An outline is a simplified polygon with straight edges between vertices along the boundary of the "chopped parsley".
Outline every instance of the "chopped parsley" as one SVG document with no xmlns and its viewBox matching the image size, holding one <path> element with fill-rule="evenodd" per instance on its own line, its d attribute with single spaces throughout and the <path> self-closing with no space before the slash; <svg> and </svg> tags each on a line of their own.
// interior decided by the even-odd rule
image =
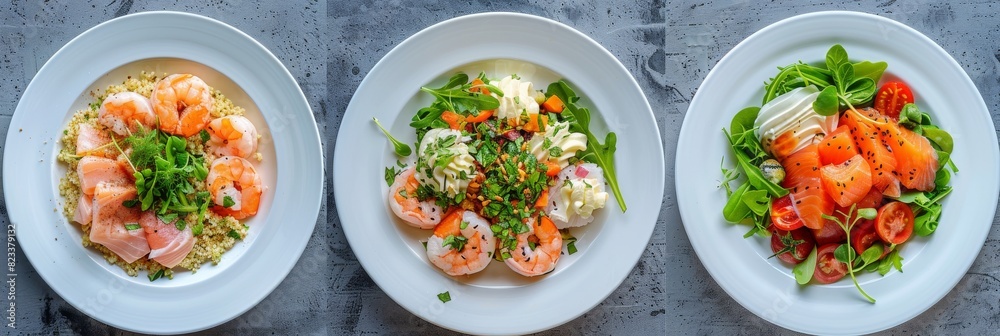
<svg viewBox="0 0 1000 336">
<path fill-rule="evenodd" d="M 141 226 L 137 223 L 125 223 L 124 226 L 127 229 L 125 230 L 131 231 L 141 229 Z"/>
<path fill-rule="evenodd" d="M 447 303 L 447 302 L 451 301 L 450 293 L 448 291 L 441 293 L 437 294 L 438 299 L 443 303 Z"/>
<path fill-rule="evenodd" d="M 442 246 L 449 246 L 453 249 L 457 251 L 461 251 L 467 243 L 468 241 L 467 237 L 461 236 L 449 235 L 442 241 Z"/>
<path fill-rule="evenodd" d="M 222 206 L 225 208 L 229 208 L 235 205 L 235 201 L 233 200 L 231 196 L 224 196 L 223 202 Z"/>
</svg>

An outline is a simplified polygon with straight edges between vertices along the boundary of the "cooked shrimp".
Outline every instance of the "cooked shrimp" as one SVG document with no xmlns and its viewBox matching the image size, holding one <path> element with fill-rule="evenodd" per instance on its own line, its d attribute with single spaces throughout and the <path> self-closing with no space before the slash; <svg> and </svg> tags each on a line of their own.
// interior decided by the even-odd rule
<svg viewBox="0 0 1000 336">
<path fill-rule="evenodd" d="M 164 78 L 155 84 L 150 100 L 156 115 L 159 119 L 159 128 L 166 132 L 188 137 L 198 133 L 209 123 L 214 105 L 210 87 L 201 79 L 191 74 L 174 74 Z"/>
<path fill-rule="evenodd" d="M 256 214 L 259 206 L 261 196 L 264 188 L 261 179 L 250 162 L 243 158 L 232 156 L 224 156 L 213 161 L 206 181 L 214 203 L 213 211 L 223 216 L 230 215 L 236 219 L 242 219 Z M 230 206 L 226 208 L 228 202 Z"/>
<path fill-rule="evenodd" d="M 207 132 L 210 136 L 207 146 L 210 151 L 219 156 L 236 156 L 247 158 L 257 151 L 258 134 L 256 128 L 250 120 L 242 116 L 227 116 L 221 118 L 215 119 L 210 122 L 207 127 Z"/>
<path fill-rule="evenodd" d="M 490 262 L 496 244 L 496 240 L 490 229 L 490 223 L 485 219 L 474 212 L 463 210 L 457 210 L 449 213 L 434 229 L 434 233 L 427 242 L 427 256 L 431 263 L 440 268 L 446 273 L 453 276 L 472 274 L 483 270 Z M 453 245 L 444 243 L 449 236 L 453 239 L 464 240 L 464 246 L 457 250 Z"/>
<path fill-rule="evenodd" d="M 155 125 L 156 119 L 153 108 L 149 99 L 135 92 L 120 92 L 108 96 L 102 103 L 98 112 L 98 122 L 114 131 L 116 133 L 124 136 L 136 131 L 140 125 L 148 129 Z"/>
<path fill-rule="evenodd" d="M 517 235 L 517 247 L 510 253 L 511 257 L 506 259 L 505 263 L 514 271 L 525 276 L 537 276 L 553 271 L 561 253 L 562 243 L 561 235 L 553 222 L 547 217 L 541 217 L 541 221 L 536 221 L 532 218 L 527 222 L 530 231 Z M 529 242 L 535 243 L 534 250 L 530 247 Z"/>
<path fill-rule="evenodd" d="M 419 183 L 415 177 L 415 168 L 411 167 L 403 171 L 400 175 L 396 177 L 394 183 L 390 186 L 388 201 L 390 207 L 397 216 L 405 221 L 412 226 L 422 229 L 433 229 L 440 221 L 444 214 L 443 209 L 432 200 L 421 201 L 417 199 L 417 190 Z"/>
</svg>

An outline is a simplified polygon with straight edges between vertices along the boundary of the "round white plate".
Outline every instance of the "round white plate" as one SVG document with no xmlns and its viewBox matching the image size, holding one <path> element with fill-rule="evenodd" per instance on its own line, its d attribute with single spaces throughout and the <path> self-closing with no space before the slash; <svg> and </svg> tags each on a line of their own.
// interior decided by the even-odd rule
<svg viewBox="0 0 1000 336">
<path fill-rule="evenodd" d="M 334 156 L 334 187 L 339 215 L 351 247 L 372 279 L 401 306 L 431 323 L 457 331 L 481 334 L 518 334 L 545 330 L 575 318 L 599 303 L 623 281 L 644 251 L 658 217 L 664 178 L 664 165 L 659 133 L 649 105 L 636 82 L 616 58 L 587 36 L 563 24 L 534 16 L 511 13 L 485 13 L 456 18 L 434 25 L 412 36 L 390 51 L 367 75 L 353 97 L 342 121 Z M 408 125 L 414 113 L 434 100 L 419 91 L 420 86 L 439 86 L 459 69 L 475 77 L 481 70 L 491 75 L 516 73 L 541 88 L 563 77 L 576 89 L 583 105 L 592 109 L 592 129 L 600 138 L 610 129 L 618 134 L 616 158 L 621 191 L 627 203 L 625 214 L 612 199 L 592 225 L 572 231 L 578 238 L 579 253 L 563 256 L 553 273 L 534 278 L 518 277 L 502 263 L 494 262 L 484 272 L 468 277 L 449 277 L 428 262 L 421 241 L 428 238 L 432 231 L 412 229 L 391 213 L 386 204 L 387 187 L 383 174 L 385 167 L 395 166 L 397 159 L 388 141 L 371 120 L 375 116 L 400 140 L 412 145 L 417 137 Z M 449 291 L 452 301 L 440 303 L 436 294 Z"/>
<path fill-rule="evenodd" d="M 70 41 L 41 68 L 26 89 L 13 116 L 6 141 L 3 165 L 4 191 L 11 222 L 16 225 L 19 247 L 48 285 L 75 308 L 100 321 L 125 330 L 154 333 L 185 333 L 212 327 L 236 317 L 258 303 L 279 284 L 298 259 L 312 233 L 319 211 L 323 181 L 323 161 L 318 131 L 309 106 L 293 77 L 267 49 L 245 34 L 221 22 L 201 16 L 172 12 L 150 12 L 126 16 L 100 24 Z M 97 251 L 81 246 L 81 229 L 62 215 L 63 202 L 58 185 L 67 168 L 54 159 L 61 146 L 59 139 L 72 114 L 93 101 L 89 93 L 138 74 L 142 71 L 161 73 L 192 72 L 244 108 L 262 136 L 259 147 L 265 161 L 256 164 L 267 188 L 258 214 L 246 222 L 250 227 L 248 237 L 223 255 L 220 265 L 205 264 L 197 273 L 177 272 L 174 278 L 150 282 L 143 271 L 137 278 L 126 275 L 119 267 L 108 264 Z"/>
<path fill-rule="evenodd" d="M 679 208 L 690 241 L 707 270 L 725 291 L 748 310 L 769 321 L 792 330 L 809 333 L 858 334 L 874 332 L 898 325 L 920 314 L 946 295 L 963 276 L 980 251 L 992 223 L 1000 187 L 1000 156 L 991 118 L 978 90 L 960 66 L 939 46 L 922 34 L 900 23 L 878 16 L 852 12 L 820 12 L 793 17 L 768 26 L 747 38 L 721 59 L 702 84 L 690 105 L 679 136 L 676 161 L 676 183 Z M 719 162 L 725 156 L 727 167 L 733 167 L 734 159 L 721 130 L 728 127 L 733 115 L 746 106 L 760 106 L 764 82 L 777 73 L 776 67 L 799 61 L 823 62 L 827 50 L 836 42 L 844 46 L 852 60 L 887 61 L 888 67 L 885 78 L 899 78 L 911 86 L 921 110 L 929 111 L 936 123 L 953 135 L 956 146 L 952 157 L 961 170 L 950 180 L 955 191 L 945 199 L 940 228 L 928 238 L 918 237 L 902 246 L 903 273 L 894 271 L 881 278 L 877 273 L 865 273 L 857 279 L 877 303 L 871 305 L 857 292 L 849 278 L 830 285 L 797 286 L 791 274 L 791 269 L 772 257 L 768 240 L 757 237 L 742 239 L 748 226 L 728 224 L 720 215 L 726 199 L 725 191 L 718 188 L 721 177 Z"/>
</svg>

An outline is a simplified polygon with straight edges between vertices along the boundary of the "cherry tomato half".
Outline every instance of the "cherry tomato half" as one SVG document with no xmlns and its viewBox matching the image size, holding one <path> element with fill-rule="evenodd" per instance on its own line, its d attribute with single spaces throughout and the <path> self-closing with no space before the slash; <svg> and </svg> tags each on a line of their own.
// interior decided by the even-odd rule
<svg viewBox="0 0 1000 336">
<path fill-rule="evenodd" d="M 835 259 L 834 253 L 839 244 L 827 244 L 819 248 L 817 255 L 817 261 L 815 271 L 813 277 L 816 281 L 823 284 L 827 284 L 835 282 L 839 280 L 845 276 L 847 272 L 847 265 Z"/>
<path fill-rule="evenodd" d="M 854 224 L 856 225 L 851 230 L 851 245 L 859 256 L 861 254 L 881 238 L 878 235 L 875 231 L 875 226 L 874 221 L 863 219 Z"/>
<path fill-rule="evenodd" d="M 914 216 L 909 206 L 904 203 L 896 201 L 897 202 L 891 202 L 881 207 L 878 211 L 875 221 L 876 231 L 881 239 L 887 243 L 894 244 L 902 244 L 911 236 L 914 226 Z"/>
<path fill-rule="evenodd" d="M 910 89 L 905 83 L 898 81 L 891 81 L 884 84 L 879 90 L 875 98 L 874 108 L 884 115 L 894 118 L 898 118 L 903 106 L 909 103 L 914 103 L 915 99 Z"/>
<path fill-rule="evenodd" d="M 771 247 L 773 254 L 787 249 L 787 251 L 776 255 L 779 259 L 787 263 L 794 264 L 798 264 L 805 260 L 813 249 L 815 245 L 812 233 L 809 229 L 802 227 L 793 231 L 776 230 L 772 230 L 771 243 Z M 788 248 L 792 243 L 795 247 Z"/>
<path fill-rule="evenodd" d="M 772 201 L 770 213 L 772 224 L 775 228 L 786 231 L 791 231 L 801 227 L 805 224 L 794 210 L 790 196 L 786 195 Z"/>
</svg>

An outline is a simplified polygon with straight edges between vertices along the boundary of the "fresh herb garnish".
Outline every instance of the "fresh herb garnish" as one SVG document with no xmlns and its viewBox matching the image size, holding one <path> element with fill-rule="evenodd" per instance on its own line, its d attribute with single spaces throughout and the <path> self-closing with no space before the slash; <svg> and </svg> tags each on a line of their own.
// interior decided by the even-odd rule
<svg viewBox="0 0 1000 336">
<path fill-rule="evenodd" d="M 237 240 L 241 240 L 242 238 L 242 236 L 236 230 L 232 229 L 227 233 L 227 236 Z"/>
<path fill-rule="evenodd" d="M 222 206 L 225 208 L 229 208 L 235 205 L 235 201 L 231 198 L 233 197 L 226 195 L 228 196 L 224 196 Z"/>
<path fill-rule="evenodd" d="M 137 223 L 125 223 L 124 226 L 127 229 L 125 230 L 131 231 L 141 229 L 141 226 Z"/>
<path fill-rule="evenodd" d="M 823 215 L 822 218 L 835 222 L 846 234 L 846 243 L 841 245 L 835 250 L 834 255 L 837 260 L 846 264 L 848 269 L 848 273 L 853 281 L 855 286 L 864 297 L 871 303 L 875 303 L 877 301 L 869 295 L 862 289 L 855 276 L 855 269 L 861 270 L 878 259 L 881 255 L 883 251 L 881 245 L 873 245 L 865 251 L 859 260 L 854 250 L 851 246 L 851 230 L 857 222 L 863 219 L 873 220 L 877 214 L 877 209 L 868 208 L 856 209 L 855 205 L 852 205 L 848 212 L 836 211 L 846 220 L 844 221 L 835 216 Z"/>
<path fill-rule="evenodd" d="M 161 269 L 154 273 L 150 273 L 148 276 L 149 281 L 152 282 L 160 278 L 164 275 L 164 269 Z"/>
<path fill-rule="evenodd" d="M 400 156 L 409 156 L 412 152 L 411 148 L 406 144 L 398 140 L 389 133 L 380 123 L 377 118 L 373 117 L 372 119 L 379 128 L 390 141 L 393 144 L 395 153 Z"/>
<path fill-rule="evenodd" d="M 209 133 L 205 130 L 204 129 L 199 132 L 199 136 L 203 144 L 209 141 L 211 137 Z"/>
<path fill-rule="evenodd" d="M 615 132 L 610 132 L 606 135 L 603 145 L 590 130 L 590 110 L 575 103 L 580 99 L 565 81 L 560 80 L 549 85 L 546 92 L 546 96 L 556 95 L 564 102 L 565 108 L 559 115 L 564 121 L 569 122 L 571 131 L 585 134 L 587 138 L 587 149 L 576 153 L 580 159 L 597 164 L 603 170 L 606 181 L 623 212 L 627 209 L 626 205 L 618 185 L 614 163 L 614 153 L 616 149 L 617 138 Z"/>
<path fill-rule="evenodd" d="M 465 237 L 460 235 L 459 236 L 451 235 L 446 236 L 442 242 L 442 246 L 449 246 L 456 251 L 461 251 L 469 240 Z"/>
<path fill-rule="evenodd" d="M 451 301 L 450 293 L 448 291 L 441 293 L 437 294 L 438 299 L 443 303 L 447 303 L 447 302 Z"/>
<path fill-rule="evenodd" d="M 387 184 L 387 186 L 391 187 L 395 180 L 395 177 L 400 173 L 396 171 L 395 167 L 386 167 L 385 170 L 384 177 Z"/>
</svg>

